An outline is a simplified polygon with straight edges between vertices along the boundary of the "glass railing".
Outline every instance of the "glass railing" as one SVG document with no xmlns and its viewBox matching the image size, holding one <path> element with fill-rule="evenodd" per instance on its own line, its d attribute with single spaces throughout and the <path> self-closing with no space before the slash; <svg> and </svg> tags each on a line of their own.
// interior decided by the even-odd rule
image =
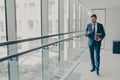
<svg viewBox="0 0 120 80">
<path fill-rule="evenodd" d="M 19 80 L 42 80 L 42 55 L 41 50 L 37 50 L 32 52 L 30 53 L 32 54 L 27 54 L 20 57 L 19 58 L 19 64 L 18 62 L 19 66 Z"/>
<path fill-rule="evenodd" d="M 77 32 L 72 32 L 57 34 L 50 35 L 38 37 L 27 39 L 18 40 L 14 41 L 10 41 L 1 43 L 0 44 L 1 47 L 10 45 L 14 45 L 17 44 L 18 49 L 16 54 L 5 56 L 1 58 L 0 59 L 0 79 L 5 80 L 9 80 L 10 75 L 9 70 L 11 68 L 7 68 L 11 65 L 8 66 L 8 62 L 10 61 L 10 62 L 17 58 L 19 69 L 18 68 L 19 76 L 19 80 L 42 80 L 43 73 L 43 69 L 42 65 L 44 64 L 42 58 L 43 60 L 42 55 L 43 55 L 42 50 L 46 49 L 49 53 L 49 63 L 48 67 L 49 72 L 50 80 L 58 80 L 62 78 L 71 68 L 79 59 L 84 52 L 85 50 L 81 48 L 76 46 L 75 42 L 80 42 L 82 36 L 84 36 L 83 32 L 81 31 L 75 31 Z M 64 53 L 64 55 L 62 63 L 60 63 L 60 59 L 61 59 L 59 52 L 60 51 L 59 46 L 60 43 L 64 43 L 63 48 L 64 46 L 63 50 L 61 49 Z M 20 45 L 25 45 L 23 46 L 24 48 L 26 43 L 31 43 L 31 47 L 23 50 L 26 50 L 24 51 L 19 49 L 19 47 Z M 41 44 L 41 40 L 45 38 L 48 39 L 48 43 L 47 43 L 43 45 L 38 45 Z M 72 42 L 74 41 L 75 43 L 73 43 L 75 47 L 74 46 L 72 50 L 70 47 L 70 42 Z M 64 38 L 63 40 L 59 40 L 59 36 L 64 36 Z M 74 34 L 74 36 L 72 37 L 67 36 L 70 34 Z M 72 53 L 69 53 L 70 51 L 69 52 L 70 48 L 72 51 Z M 37 45 L 35 45 L 37 40 Z M 78 45 L 80 45 L 79 43 Z M 78 35 L 75 35 L 76 34 Z M 14 65 L 14 62 L 13 63 Z"/>
<path fill-rule="evenodd" d="M 1 62 L 0 65 L 0 80 L 8 80 L 8 61 L 3 61 L 5 62 Z"/>
</svg>

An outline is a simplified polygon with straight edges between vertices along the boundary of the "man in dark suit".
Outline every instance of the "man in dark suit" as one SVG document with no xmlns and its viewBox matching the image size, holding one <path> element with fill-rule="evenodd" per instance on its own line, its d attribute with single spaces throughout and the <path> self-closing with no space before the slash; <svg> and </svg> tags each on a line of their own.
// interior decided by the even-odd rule
<svg viewBox="0 0 120 80">
<path fill-rule="evenodd" d="M 100 53 L 101 43 L 105 36 L 105 33 L 104 28 L 102 24 L 97 22 L 97 16 L 94 14 L 91 15 L 91 20 L 92 22 L 87 25 L 86 31 L 86 35 L 88 38 L 88 43 L 90 54 L 90 56 L 92 68 L 90 71 L 92 72 L 96 70 L 96 74 L 99 75 L 99 71 L 100 61 Z M 94 59 L 94 49 L 96 54 L 96 59 Z"/>
</svg>

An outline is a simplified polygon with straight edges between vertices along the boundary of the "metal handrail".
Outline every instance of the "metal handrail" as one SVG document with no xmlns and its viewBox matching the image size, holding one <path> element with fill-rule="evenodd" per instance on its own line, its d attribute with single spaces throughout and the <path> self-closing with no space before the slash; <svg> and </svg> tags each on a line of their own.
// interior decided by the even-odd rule
<svg viewBox="0 0 120 80">
<path fill-rule="evenodd" d="M 81 34 L 83 35 L 75 36 L 61 40 L 51 43 L 45 45 L 35 48 L 34 48 L 30 50 L 24 51 L 16 54 L 5 56 L 7 57 L 0 58 L 0 62 L 1 62 L 11 59 L 12 61 L 12 58 L 16 58 L 20 56 L 24 55 L 36 50 L 45 48 L 46 47 L 56 44 L 62 42 L 70 40 L 73 40 L 74 38 L 78 38 L 83 36 L 85 34 Z"/>
<path fill-rule="evenodd" d="M 0 47 L 1 46 L 9 45 L 16 44 L 29 41 L 37 40 L 47 38 L 58 36 L 69 34 L 81 32 L 83 31 L 73 31 L 75 32 L 70 32 L 57 34 L 49 35 L 38 37 L 31 38 L 27 39 L 16 40 L 12 41 L 8 41 L 0 43 Z"/>
</svg>

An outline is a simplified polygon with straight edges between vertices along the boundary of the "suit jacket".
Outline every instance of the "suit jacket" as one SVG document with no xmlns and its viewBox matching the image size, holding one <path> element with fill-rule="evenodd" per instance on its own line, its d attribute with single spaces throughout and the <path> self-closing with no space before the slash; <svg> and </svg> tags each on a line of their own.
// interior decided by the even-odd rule
<svg viewBox="0 0 120 80">
<path fill-rule="evenodd" d="M 92 30 L 92 23 L 91 23 L 87 25 L 86 31 L 86 35 L 88 38 L 88 45 L 91 46 L 93 44 L 94 40 L 94 36 L 95 36 L 94 32 L 92 32 L 88 34 L 87 35 L 88 30 Z M 103 25 L 101 23 L 97 23 L 97 33 L 103 33 L 101 34 L 101 38 L 102 40 L 97 43 L 101 43 L 101 42 L 104 38 L 106 34 L 105 35 L 105 31 Z"/>
</svg>

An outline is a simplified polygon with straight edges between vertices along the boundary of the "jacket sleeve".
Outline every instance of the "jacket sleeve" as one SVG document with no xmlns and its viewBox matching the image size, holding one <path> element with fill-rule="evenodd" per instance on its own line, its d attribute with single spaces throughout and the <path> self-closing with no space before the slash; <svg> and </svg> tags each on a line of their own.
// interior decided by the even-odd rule
<svg viewBox="0 0 120 80">
<path fill-rule="evenodd" d="M 88 25 L 87 25 L 85 34 L 86 36 L 87 38 L 88 36 Z"/>
<path fill-rule="evenodd" d="M 88 31 L 89 23 L 86 28 L 86 34 L 85 32 L 86 37 L 92 38 L 90 37 L 92 37 L 92 33 L 94 32 L 88 33 Z"/>
<path fill-rule="evenodd" d="M 102 36 L 101 34 L 102 41 L 106 35 L 103 25 L 101 23 L 102 28 L 101 26 L 102 30 Z"/>
</svg>

